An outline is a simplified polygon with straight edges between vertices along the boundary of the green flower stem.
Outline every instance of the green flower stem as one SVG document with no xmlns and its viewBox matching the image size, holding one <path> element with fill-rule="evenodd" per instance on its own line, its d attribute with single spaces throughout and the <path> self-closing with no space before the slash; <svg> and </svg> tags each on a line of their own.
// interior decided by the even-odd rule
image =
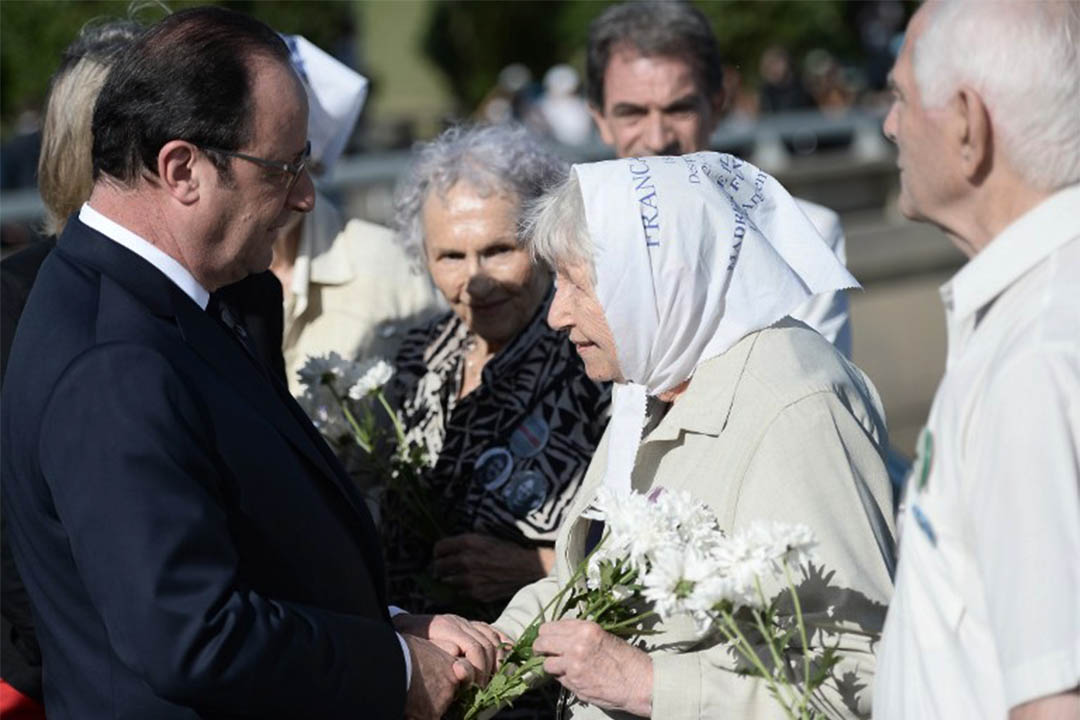
<svg viewBox="0 0 1080 720">
<path fill-rule="evenodd" d="M 327 385 L 331 395 L 334 399 L 351 427 L 357 444 L 369 455 L 373 454 L 372 443 L 364 437 L 365 434 L 358 423 L 342 397 L 339 397 L 337 393 L 332 386 Z"/>
<path fill-rule="evenodd" d="M 605 631 L 610 632 L 623 628 L 623 627 L 633 625 L 649 617 L 656 615 L 655 611 L 650 610 L 619 622 L 608 625 L 602 625 L 602 627 Z"/>
<path fill-rule="evenodd" d="M 432 541 L 442 538 L 445 534 L 437 520 L 431 513 L 427 503 L 420 497 L 410 483 L 398 482 L 391 480 L 388 484 L 388 488 L 399 494 L 413 513 L 422 517 L 430 526 Z"/>
<path fill-rule="evenodd" d="M 404 448 L 406 444 L 404 432 L 400 419 L 395 411 L 391 407 L 381 389 L 376 392 L 378 400 L 393 423 L 398 444 L 400 448 Z"/>
<path fill-rule="evenodd" d="M 531 640 L 526 648 L 523 640 L 534 636 L 534 631 L 550 617 L 554 620 L 562 619 L 570 608 L 569 604 L 561 606 L 566 596 L 574 591 L 578 582 L 586 574 L 589 563 L 597 551 L 603 546 L 609 535 L 605 534 L 597 545 L 579 564 L 567 582 L 541 609 L 532 621 L 527 625 L 511 648 L 509 657 L 525 657 L 529 659 L 513 667 L 507 659 L 495 673 L 507 678 L 507 682 L 501 685 L 501 692 L 489 693 L 486 688 L 479 691 L 468 708 L 463 714 L 464 720 L 472 720 L 482 711 L 488 708 L 501 706 L 504 700 L 523 684 L 525 676 L 532 672 L 542 675 L 546 675 L 541 664 L 529 662 L 536 657 L 532 653 Z M 487 687 L 493 686 L 490 681 Z"/>
<path fill-rule="evenodd" d="M 786 678 L 790 681 L 786 659 L 783 658 L 781 652 L 776 646 L 775 639 L 772 633 L 766 628 L 760 609 L 752 608 L 752 614 L 755 620 L 756 625 L 765 640 L 777 669 L 782 669 Z M 767 605 L 767 601 L 760 583 L 760 578 L 755 575 L 755 586 L 759 597 L 763 605 Z"/>
<path fill-rule="evenodd" d="M 720 617 L 724 624 L 717 625 L 729 640 L 736 648 L 740 654 L 754 666 L 758 673 L 766 682 L 780 703 L 787 717 L 791 720 L 797 720 L 793 713 L 781 699 L 784 695 L 772 675 L 765 667 L 753 647 L 747 640 L 730 612 L 721 609 Z"/>
<path fill-rule="evenodd" d="M 803 650 L 804 681 L 803 698 L 803 708 L 807 707 L 810 699 L 810 669 L 809 646 L 800 599 L 791 576 L 789 564 L 784 561 L 784 573 L 793 602 L 799 632 Z"/>
<path fill-rule="evenodd" d="M 776 646 L 776 642 L 773 636 L 765 626 L 761 613 L 758 609 L 754 608 L 752 612 L 756 625 L 763 638 L 775 665 L 777 671 L 782 671 L 784 676 L 784 681 L 781 686 L 794 694 L 795 691 L 791 688 L 787 663 L 782 657 Z M 794 698 L 789 699 L 785 699 L 785 706 L 789 703 L 793 702 Z"/>
</svg>

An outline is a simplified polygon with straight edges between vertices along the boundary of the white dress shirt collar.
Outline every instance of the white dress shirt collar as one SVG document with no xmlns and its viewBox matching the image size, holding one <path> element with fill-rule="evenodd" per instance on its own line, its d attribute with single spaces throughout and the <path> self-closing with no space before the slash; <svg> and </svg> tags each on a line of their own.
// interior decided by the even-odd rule
<svg viewBox="0 0 1080 720">
<path fill-rule="evenodd" d="M 1058 191 L 1010 224 L 948 282 L 940 289 L 949 317 L 957 323 L 964 323 L 1040 262 L 1075 236 L 1077 208 L 1080 208 L 1080 184 L 1074 184 Z"/>
<path fill-rule="evenodd" d="M 100 213 L 85 202 L 79 212 L 79 220 L 87 226 L 99 232 L 144 259 L 164 274 L 202 309 L 206 309 L 210 293 L 194 278 L 192 274 L 176 260 L 143 238 Z"/>
</svg>

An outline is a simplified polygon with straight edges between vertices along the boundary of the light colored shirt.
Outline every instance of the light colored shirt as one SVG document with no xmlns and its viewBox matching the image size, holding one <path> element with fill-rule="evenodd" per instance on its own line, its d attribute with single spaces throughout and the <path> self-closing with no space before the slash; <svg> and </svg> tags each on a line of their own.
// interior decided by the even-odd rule
<svg viewBox="0 0 1080 720">
<path fill-rule="evenodd" d="M 392 361 L 407 330 L 427 320 L 435 310 L 443 308 L 426 271 L 418 269 L 389 229 L 357 219 L 344 223 L 332 202 L 320 196 L 313 211 L 304 217 L 297 254 L 284 304 L 283 352 L 290 391 L 297 396 L 303 391 L 297 373 L 310 355 L 321 355 L 334 350 L 347 359 L 382 357 Z"/>
<path fill-rule="evenodd" d="M 208 305 L 209 293 L 179 262 L 143 238 L 100 213 L 85 202 L 80 211 L 79 218 L 82 223 L 143 258 L 160 271 L 204 310 Z M 406 676 L 406 690 L 411 686 L 411 656 L 404 638 L 398 633 L 398 638 L 404 655 Z M 389 610 L 392 617 L 405 612 L 399 608 L 391 606 Z"/>
<path fill-rule="evenodd" d="M 1080 286 L 1080 186 L 1074 185 L 1053 195 L 1009 226 L 943 287 L 949 343 L 946 372 L 937 392 L 906 493 L 896 588 L 880 650 L 874 704 L 874 718 L 1003 719 L 1014 706 L 1080 685 Z"/>
<path fill-rule="evenodd" d="M 160 271 L 205 311 L 209 298 L 209 293 L 194 277 L 189 270 L 172 257 L 140 236 L 112 220 L 91 207 L 88 203 L 84 203 L 80 209 L 79 220 L 84 224 L 141 257 Z"/>
<path fill-rule="evenodd" d="M 834 290 L 813 296 L 789 315 L 794 318 L 800 320 L 819 332 L 837 348 L 845 358 L 851 359 L 852 347 L 852 338 L 848 297 L 846 290 Z M 797 204 L 814 226 L 840 262 L 846 266 L 846 240 L 839 216 L 832 209 L 795 197 Z"/>
</svg>

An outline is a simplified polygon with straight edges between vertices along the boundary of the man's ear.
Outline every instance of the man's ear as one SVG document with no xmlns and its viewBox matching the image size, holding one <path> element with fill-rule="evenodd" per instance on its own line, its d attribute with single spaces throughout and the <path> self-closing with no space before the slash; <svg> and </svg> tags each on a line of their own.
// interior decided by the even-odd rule
<svg viewBox="0 0 1080 720">
<path fill-rule="evenodd" d="M 957 145 L 959 153 L 959 166 L 963 174 L 967 179 L 978 182 L 989 172 L 993 164 L 993 130 L 988 111 L 980 95 L 971 87 L 961 86 L 953 98 L 954 121 L 953 140 Z"/>
<path fill-rule="evenodd" d="M 710 121 L 708 129 L 710 138 L 712 136 L 724 115 L 727 109 L 727 98 L 723 90 L 718 90 L 709 97 L 709 108 L 711 112 Z"/>
<path fill-rule="evenodd" d="M 607 119 L 602 110 L 597 108 L 590 102 L 587 106 L 588 111 L 601 136 L 602 141 L 607 145 L 613 147 L 615 146 L 614 136 L 611 130 Z"/>
<path fill-rule="evenodd" d="M 159 151 L 157 159 L 157 167 L 160 184 L 172 197 L 184 204 L 191 204 L 198 199 L 201 179 L 200 174 L 209 163 L 198 163 L 199 155 L 195 146 L 183 140 L 172 140 L 163 145 Z"/>
</svg>

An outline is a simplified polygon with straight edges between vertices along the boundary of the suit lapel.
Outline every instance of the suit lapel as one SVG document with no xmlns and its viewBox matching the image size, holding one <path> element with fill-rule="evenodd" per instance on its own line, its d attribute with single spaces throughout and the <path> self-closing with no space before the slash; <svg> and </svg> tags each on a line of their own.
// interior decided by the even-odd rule
<svg viewBox="0 0 1080 720">
<path fill-rule="evenodd" d="M 275 388 L 269 372 L 259 367 L 227 329 L 205 312 L 162 273 L 142 258 L 72 218 L 58 244 L 59 250 L 71 259 L 96 269 L 124 287 L 143 302 L 154 315 L 174 318 L 183 338 L 190 348 L 233 387 L 240 396 L 270 422 L 294 449 L 309 460 L 340 493 L 357 518 L 356 529 L 382 604 L 385 605 L 384 569 L 377 531 L 364 502 L 327 444 L 301 409 L 283 387 Z"/>
<path fill-rule="evenodd" d="M 228 379 L 230 384 L 243 399 L 258 410 L 260 415 L 270 421 L 284 438 L 311 461 L 322 472 L 339 485 L 340 478 L 306 430 L 275 391 L 268 378 L 226 329 L 192 303 L 181 300 L 175 304 L 176 321 L 184 340 L 197 354 L 221 376 Z M 347 495 L 348 500 L 353 504 L 353 498 Z"/>
<path fill-rule="evenodd" d="M 357 516 L 357 527 L 372 575 L 380 580 L 376 583 L 379 590 L 380 602 L 385 605 L 382 579 L 384 571 L 377 531 L 364 502 L 330 448 L 302 409 L 266 368 L 256 365 L 257 360 L 247 353 L 225 327 L 183 297 L 176 304 L 176 322 L 187 343 L 218 373 L 229 379 L 236 391 L 265 418 L 272 422 L 281 435 L 314 464 L 338 490 Z"/>
</svg>

